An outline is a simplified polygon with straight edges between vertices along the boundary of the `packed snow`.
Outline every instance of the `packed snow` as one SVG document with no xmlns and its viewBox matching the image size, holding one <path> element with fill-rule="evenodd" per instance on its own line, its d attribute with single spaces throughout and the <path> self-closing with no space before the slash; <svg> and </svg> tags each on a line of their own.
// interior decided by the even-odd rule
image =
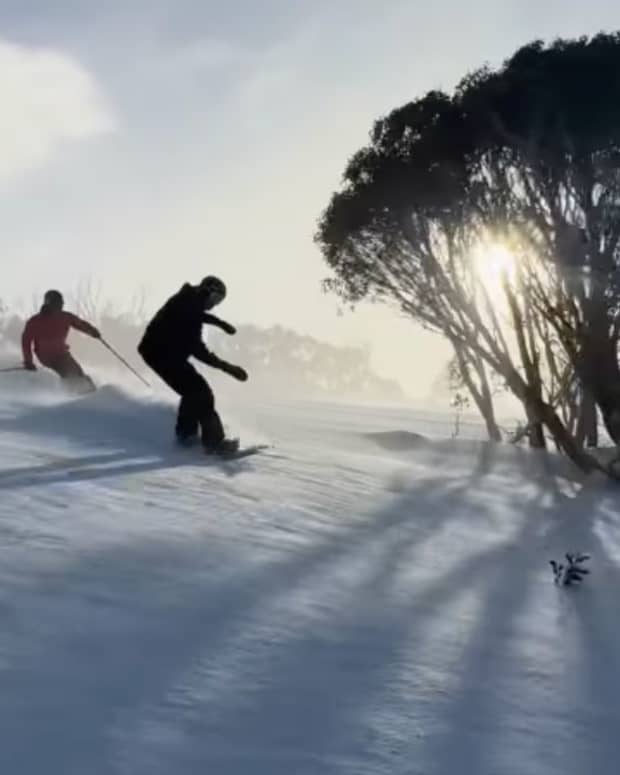
<svg viewBox="0 0 620 775">
<path fill-rule="evenodd" d="M 0 687 L 0 772 L 13 775 L 184 775 L 189 772 L 228 775 L 553 775 L 616 774 L 620 721 L 620 631 L 617 599 L 620 579 L 620 522 L 617 487 L 595 476 L 583 482 L 563 460 L 507 446 L 496 447 L 476 439 L 450 439 L 450 421 L 404 410 L 274 401 L 252 402 L 250 386 L 233 387 L 219 401 L 226 424 L 247 443 L 271 444 L 265 452 L 239 461 L 217 462 L 175 447 L 171 436 L 174 408 L 171 396 L 142 394 L 110 386 L 91 396 L 67 400 L 44 374 L 7 376 L 0 391 Z M 590 553 L 592 573 L 578 589 L 555 587 L 549 562 L 569 551 Z"/>
</svg>

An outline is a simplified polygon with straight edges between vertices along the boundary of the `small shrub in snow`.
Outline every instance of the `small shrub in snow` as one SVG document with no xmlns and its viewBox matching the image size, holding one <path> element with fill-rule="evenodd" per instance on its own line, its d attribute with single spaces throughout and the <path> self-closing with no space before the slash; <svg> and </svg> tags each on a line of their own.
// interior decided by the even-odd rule
<svg viewBox="0 0 620 775">
<path fill-rule="evenodd" d="M 580 583 L 586 575 L 590 573 L 589 569 L 584 567 L 584 563 L 590 559 L 589 555 L 581 554 L 572 554 L 568 553 L 565 555 L 567 563 L 558 563 L 553 560 L 550 561 L 553 571 L 555 584 L 561 586 L 569 586 Z"/>
</svg>

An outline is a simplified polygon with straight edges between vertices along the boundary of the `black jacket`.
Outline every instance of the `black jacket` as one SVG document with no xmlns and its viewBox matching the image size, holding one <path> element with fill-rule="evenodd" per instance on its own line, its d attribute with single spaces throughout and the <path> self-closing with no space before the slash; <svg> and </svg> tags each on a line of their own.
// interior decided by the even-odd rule
<svg viewBox="0 0 620 775">
<path fill-rule="evenodd" d="M 209 323 L 229 332 L 234 330 L 231 325 L 204 311 L 204 297 L 196 287 L 186 283 L 175 295 L 170 298 L 156 314 L 148 325 L 137 349 L 146 361 L 184 361 L 193 356 L 204 363 L 218 369 L 228 365 L 207 349 L 202 339 L 202 326 Z"/>
</svg>

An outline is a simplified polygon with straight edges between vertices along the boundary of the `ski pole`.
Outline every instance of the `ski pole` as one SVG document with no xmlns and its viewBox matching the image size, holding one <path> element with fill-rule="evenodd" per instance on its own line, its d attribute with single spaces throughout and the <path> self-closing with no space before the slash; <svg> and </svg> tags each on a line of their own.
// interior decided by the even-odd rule
<svg viewBox="0 0 620 775">
<path fill-rule="evenodd" d="M 105 339 L 101 338 L 102 343 L 118 360 L 140 380 L 146 387 L 150 389 L 150 384 L 109 344 Z"/>
<path fill-rule="evenodd" d="M 0 369 L 0 373 L 6 373 L 17 372 L 26 371 L 26 369 L 22 366 L 20 367 L 12 367 L 4 368 Z"/>
</svg>

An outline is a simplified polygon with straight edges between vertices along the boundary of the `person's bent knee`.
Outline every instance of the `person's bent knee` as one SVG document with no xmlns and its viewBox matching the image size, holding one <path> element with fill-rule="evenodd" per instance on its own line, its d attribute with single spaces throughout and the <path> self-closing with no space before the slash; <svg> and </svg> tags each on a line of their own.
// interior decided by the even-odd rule
<svg viewBox="0 0 620 775">
<path fill-rule="evenodd" d="M 206 388 L 208 389 L 194 390 L 187 396 L 188 401 L 201 413 L 205 411 L 213 411 L 214 407 L 214 398 L 212 393 L 208 387 Z"/>
</svg>

